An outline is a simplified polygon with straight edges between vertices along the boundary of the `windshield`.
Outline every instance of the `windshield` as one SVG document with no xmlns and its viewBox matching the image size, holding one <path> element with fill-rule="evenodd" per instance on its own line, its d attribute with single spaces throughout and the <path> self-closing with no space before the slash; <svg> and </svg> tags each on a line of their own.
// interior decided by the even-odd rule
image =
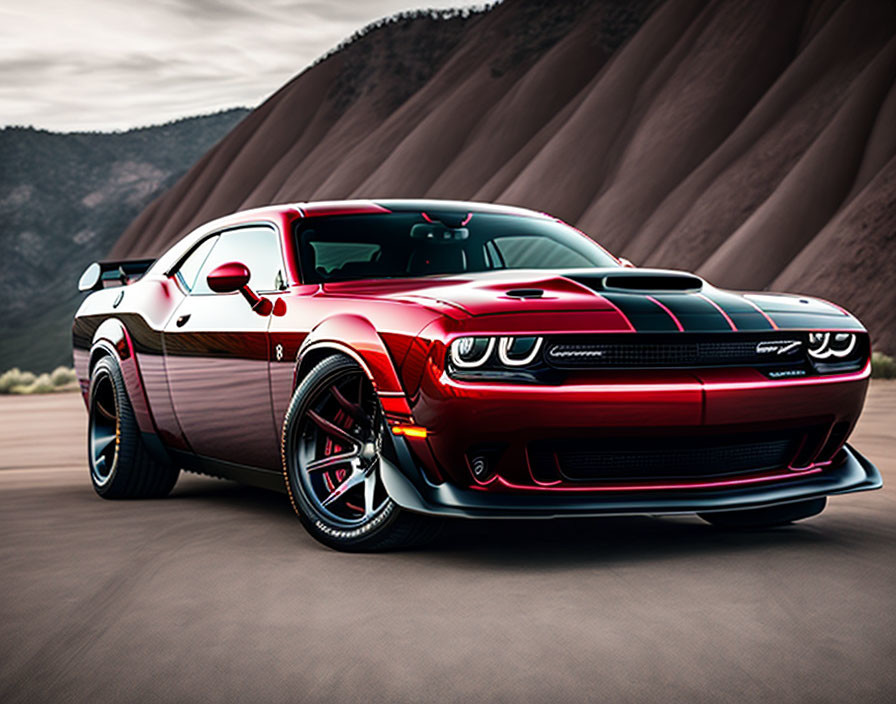
<svg viewBox="0 0 896 704">
<path fill-rule="evenodd" d="M 297 238 L 303 282 L 310 283 L 378 278 L 398 278 L 458 274 L 506 269 L 558 269 L 619 266 L 618 262 L 599 246 L 577 231 L 557 221 L 503 214 L 453 214 L 392 213 L 337 216 L 302 220 L 297 225 Z"/>
</svg>

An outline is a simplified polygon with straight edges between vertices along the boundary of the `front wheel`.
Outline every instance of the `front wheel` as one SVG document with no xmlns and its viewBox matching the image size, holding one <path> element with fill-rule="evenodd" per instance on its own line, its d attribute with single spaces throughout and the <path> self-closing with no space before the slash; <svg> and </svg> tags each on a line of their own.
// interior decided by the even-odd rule
<svg viewBox="0 0 896 704">
<path fill-rule="evenodd" d="M 334 355 L 324 360 L 312 369 L 296 389 L 284 422 L 281 447 L 286 482 L 293 508 L 309 533 L 321 543 L 342 551 L 382 551 L 422 544 L 434 537 L 441 524 L 437 520 L 402 510 L 387 494 L 380 475 L 381 462 L 394 461 L 391 444 L 380 404 L 372 385 L 354 361 L 342 355 Z"/>
<path fill-rule="evenodd" d="M 822 498 L 756 509 L 699 513 L 699 517 L 716 527 L 733 530 L 755 530 L 775 527 L 789 524 L 795 521 L 811 517 L 820 513 L 826 507 L 826 497 Z"/>
</svg>

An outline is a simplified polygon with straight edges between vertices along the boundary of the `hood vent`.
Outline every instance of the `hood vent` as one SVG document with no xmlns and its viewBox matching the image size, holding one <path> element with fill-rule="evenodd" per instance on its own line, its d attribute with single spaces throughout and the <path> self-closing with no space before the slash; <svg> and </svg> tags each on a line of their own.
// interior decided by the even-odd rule
<svg viewBox="0 0 896 704">
<path fill-rule="evenodd" d="M 699 277 L 688 274 L 643 271 L 604 275 L 593 275 L 585 274 L 568 276 L 572 279 L 596 291 L 642 292 L 646 293 L 655 292 L 693 292 L 698 291 L 702 288 L 703 282 Z"/>
<path fill-rule="evenodd" d="M 542 289 L 530 288 L 520 288 L 518 289 L 513 289 L 506 291 L 506 295 L 509 297 L 525 299 L 540 298 L 544 295 L 544 291 Z"/>
</svg>

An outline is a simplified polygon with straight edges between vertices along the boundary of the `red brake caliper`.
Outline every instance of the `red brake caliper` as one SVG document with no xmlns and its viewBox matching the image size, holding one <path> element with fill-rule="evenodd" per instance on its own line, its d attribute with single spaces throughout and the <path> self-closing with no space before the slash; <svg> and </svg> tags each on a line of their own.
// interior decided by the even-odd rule
<svg viewBox="0 0 896 704">
<path fill-rule="evenodd" d="M 334 491 L 335 487 L 339 484 L 343 482 L 347 475 L 346 469 L 337 469 L 331 474 L 328 470 L 323 476 L 329 492 Z M 333 418 L 333 422 L 349 432 L 355 421 L 340 408 Z M 329 437 L 327 437 L 324 449 L 324 455 L 329 456 L 341 452 L 343 448 Z M 346 502 L 346 506 L 352 509 L 363 513 L 363 509 Z"/>
</svg>

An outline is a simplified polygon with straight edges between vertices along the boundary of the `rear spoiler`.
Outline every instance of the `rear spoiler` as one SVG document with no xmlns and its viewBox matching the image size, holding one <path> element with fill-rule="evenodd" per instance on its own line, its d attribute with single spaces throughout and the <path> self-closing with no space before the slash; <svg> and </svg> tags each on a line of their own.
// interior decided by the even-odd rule
<svg viewBox="0 0 896 704">
<path fill-rule="evenodd" d="M 130 260 L 101 261 L 91 263 L 85 270 L 79 280 L 78 287 L 80 292 L 95 291 L 104 288 L 106 282 L 116 282 L 120 285 L 127 285 L 144 274 L 156 260 L 154 259 L 134 259 Z"/>
</svg>

